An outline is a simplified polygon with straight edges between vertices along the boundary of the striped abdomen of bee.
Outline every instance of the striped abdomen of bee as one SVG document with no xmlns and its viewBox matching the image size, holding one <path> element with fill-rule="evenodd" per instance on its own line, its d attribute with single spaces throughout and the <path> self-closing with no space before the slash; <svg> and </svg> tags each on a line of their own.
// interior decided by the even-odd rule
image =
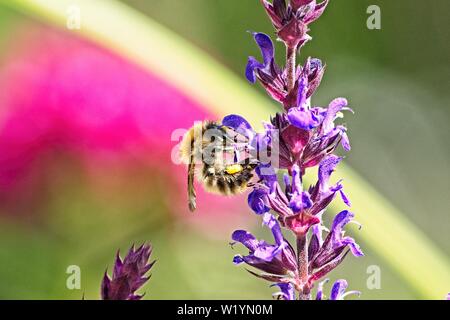
<svg viewBox="0 0 450 320">
<path fill-rule="evenodd" d="M 205 189 L 209 192 L 217 193 L 227 195 L 237 194 L 243 192 L 246 188 L 248 183 L 253 176 L 253 171 L 257 165 L 256 162 L 251 162 L 248 158 L 243 161 L 237 161 L 239 151 L 243 149 L 248 142 L 247 138 L 233 130 L 233 129 L 211 121 L 203 121 L 195 124 L 184 136 L 180 145 L 180 157 L 183 162 L 188 165 L 188 204 L 191 211 L 196 210 L 196 194 L 194 184 L 194 176 L 196 176 L 198 181 L 202 183 Z"/>
</svg>

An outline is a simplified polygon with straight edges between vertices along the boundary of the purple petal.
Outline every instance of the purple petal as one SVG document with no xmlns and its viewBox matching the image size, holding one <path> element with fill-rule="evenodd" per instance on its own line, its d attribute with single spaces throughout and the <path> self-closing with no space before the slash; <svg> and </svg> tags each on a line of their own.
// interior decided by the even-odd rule
<svg viewBox="0 0 450 320">
<path fill-rule="evenodd" d="M 321 191 L 323 192 L 329 189 L 328 185 L 331 174 L 332 174 L 336 167 L 342 159 L 342 158 L 335 155 L 330 155 L 324 159 L 320 162 L 318 173 L 318 177 Z"/>
<path fill-rule="evenodd" d="M 274 216 L 270 214 L 265 214 L 263 218 L 263 224 L 267 226 L 271 229 L 273 235 L 276 243 L 279 247 L 280 246 L 285 243 L 284 242 L 283 234 L 282 234 L 280 226 L 278 222 Z"/>
<path fill-rule="evenodd" d="M 264 66 L 269 66 L 272 61 L 274 57 L 274 47 L 272 42 L 269 36 L 263 33 L 254 33 L 254 38 L 260 48 L 264 63 Z"/>
<path fill-rule="evenodd" d="M 286 189 L 288 193 L 291 193 L 292 191 L 292 187 L 289 175 L 286 172 L 283 176 L 283 181 Z"/>
<path fill-rule="evenodd" d="M 257 214 L 260 215 L 270 211 L 270 207 L 269 209 L 268 204 L 267 193 L 268 191 L 262 188 L 257 188 L 259 189 L 254 189 L 248 196 L 248 204 L 251 209 Z"/>
<path fill-rule="evenodd" d="M 292 209 L 294 213 L 300 212 L 302 210 L 308 209 L 312 207 L 313 203 L 308 192 L 301 192 L 300 194 L 296 193 L 294 193 L 291 200 L 289 205 L 291 209 Z"/>
<path fill-rule="evenodd" d="M 333 248 L 340 248 L 344 246 L 348 246 L 354 256 L 359 257 L 364 255 L 360 248 L 356 243 L 354 239 L 350 237 L 346 237 L 342 238 L 342 231 L 343 227 L 347 224 L 354 218 L 354 214 L 348 210 L 344 210 L 337 215 L 336 216 L 333 221 L 331 233 L 332 236 Z"/>
<path fill-rule="evenodd" d="M 249 136 L 249 132 L 253 132 L 253 130 L 251 126 L 247 120 L 240 116 L 238 115 L 232 114 L 223 118 L 222 123 L 222 124 L 235 130 L 238 132 L 243 134 L 248 137 Z"/>
<path fill-rule="evenodd" d="M 329 282 L 329 279 L 326 279 L 322 281 L 318 284 L 318 286 L 316 294 L 316 300 L 323 300 L 323 288 L 325 284 Z"/>
<path fill-rule="evenodd" d="M 251 148 L 255 151 L 254 157 L 258 159 L 264 166 L 269 166 L 272 160 L 270 156 L 270 151 L 274 143 L 277 147 L 279 143 L 278 132 L 271 124 L 264 124 L 265 130 L 263 133 L 259 133 L 254 135 L 250 143 Z M 246 135 L 252 137 L 253 131 Z"/>
<path fill-rule="evenodd" d="M 330 296 L 330 300 L 340 300 L 340 299 L 344 293 L 348 286 L 347 280 L 341 279 L 335 282 L 332 288 Z"/>
<path fill-rule="evenodd" d="M 275 172 L 275 169 L 268 164 L 260 164 L 255 170 L 255 171 L 259 177 L 261 179 L 264 181 L 265 185 L 269 187 L 270 191 L 271 194 L 275 191 L 276 187 L 278 184 L 277 176 Z"/>
<path fill-rule="evenodd" d="M 263 69 L 264 67 L 265 66 L 253 57 L 251 55 L 248 59 L 248 60 L 245 73 L 247 80 L 251 83 L 255 83 L 256 81 L 255 70 L 258 69 Z"/>
<path fill-rule="evenodd" d="M 326 134 L 330 132 L 334 127 L 334 121 L 337 113 L 342 110 L 342 109 L 348 105 L 348 101 L 344 98 L 335 98 L 329 105 L 326 111 L 326 114 L 322 124 L 321 132 L 322 134 Z"/>
<path fill-rule="evenodd" d="M 306 103 L 308 88 L 308 78 L 306 74 L 304 75 L 302 75 L 299 79 L 297 97 L 297 107 L 304 107 L 305 103 Z"/>
<path fill-rule="evenodd" d="M 235 255 L 233 258 L 233 263 L 236 265 L 243 263 L 244 261 L 243 257 L 240 255 Z"/>
<path fill-rule="evenodd" d="M 260 245 L 255 251 L 253 255 L 253 256 L 266 262 L 270 262 L 280 253 L 282 248 L 276 246 L 270 245 Z"/>
<path fill-rule="evenodd" d="M 278 286 L 280 289 L 281 290 L 280 295 L 282 296 L 283 300 L 295 300 L 295 295 L 294 286 L 290 283 L 277 283 L 271 286 Z"/>
<path fill-rule="evenodd" d="M 349 237 L 346 237 L 341 240 L 341 244 L 347 246 L 349 246 L 350 250 L 355 257 L 359 257 L 364 256 L 364 254 L 360 248 L 358 244 L 357 245 L 355 241 L 353 238 Z"/>
<path fill-rule="evenodd" d="M 288 118 L 291 124 L 299 128 L 306 130 L 310 130 L 317 127 L 320 123 L 320 121 L 314 113 L 310 110 L 305 110 L 302 108 L 291 108 L 288 112 Z"/>
<path fill-rule="evenodd" d="M 320 224 L 316 224 L 318 225 L 314 225 L 312 231 L 314 236 L 316 236 L 319 242 L 319 245 L 322 246 L 323 242 L 322 234 L 322 230 L 325 228 Z"/>
<path fill-rule="evenodd" d="M 233 232 L 232 237 L 233 240 L 241 243 L 245 246 L 252 252 L 254 252 L 258 246 L 259 245 L 259 241 L 250 233 L 244 230 L 237 230 Z"/>
<path fill-rule="evenodd" d="M 342 189 L 342 187 L 339 191 L 341 198 L 345 204 L 349 207 L 351 207 L 351 203 L 350 201 Z"/>
<path fill-rule="evenodd" d="M 298 194 L 302 192 L 302 185 L 301 178 L 300 169 L 298 165 L 294 165 L 292 168 L 292 193 L 298 193 Z"/>
<path fill-rule="evenodd" d="M 350 222 L 354 217 L 353 213 L 347 210 L 344 210 L 337 214 L 333 221 L 331 233 L 332 232 L 340 235 L 344 226 Z"/>
<path fill-rule="evenodd" d="M 302 197 L 303 209 L 308 209 L 312 207 L 313 203 L 308 192 L 304 191 L 303 193 L 302 191 Z"/>
<path fill-rule="evenodd" d="M 310 59 L 310 72 L 308 73 L 312 74 L 316 72 L 321 69 L 323 65 L 321 60 L 317 58 L 314 58 Z"/>
<path fill-rule="evenodd" d="M 312 261 L 313 261 L 315 257 L 315 256 L 319 250 L 321 245 L 320 246 L 319 240 L 316 234 L 313 233 L 310 239 L 308 249 L 308 256 L 311 262 Z M 313 228 L 317 226 L 316 224 Z"/>
<path fill-rule="evenodd" d="M 347 150 L 347 152 L 351 150 L 351 147 L 349 139 L 347 134 L 344 130 L 342 133 L 342 138 L 341 142 L 342 146 L 343 147 L 346 152 Z"/>
</svg>

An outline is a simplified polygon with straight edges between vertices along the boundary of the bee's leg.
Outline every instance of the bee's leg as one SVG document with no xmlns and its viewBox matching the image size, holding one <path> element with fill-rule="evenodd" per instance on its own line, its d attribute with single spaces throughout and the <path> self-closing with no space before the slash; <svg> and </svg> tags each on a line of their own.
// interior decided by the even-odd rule
<svg viewBox="0 0 450 320">
<path fill-rule="evenodd" d="M 188 205 L 191 212 L 194 212 L 196 208 L 196 194 L 194 186 L 194 182 L 195 164 L 192 157 L 191 157 L 191 161 L 188 166 Z"/>
<path fill-rule="evenodd" d="M 264 180 L 260 178 L 258 181 L 254 182 L 249 182 L 247 185 L 248 187 L 252 187 L 262 183 L 263 181 Z"/>
</svg>

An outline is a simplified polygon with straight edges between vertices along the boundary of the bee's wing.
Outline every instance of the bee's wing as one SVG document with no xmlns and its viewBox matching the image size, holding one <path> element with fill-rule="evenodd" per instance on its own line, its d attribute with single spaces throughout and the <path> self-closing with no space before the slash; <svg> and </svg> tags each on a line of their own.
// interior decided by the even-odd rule
<svg viewBox="0 0 450 320">
<path fill-rule="evenodd" d="M 255 164 L 259 162 L 258 161 L 254 148 L 251 144 L 249 138 L 243 134 L 229 127 L 226 127 L 226 131 L 230 142 L 227 141 L 227 143 L 232 143 L 235 157 L 234 163 L 240 163 L 238 164 L 249 163 Z"/>
<path fill-rule="evenodd" d="M 249 141 L 248 137 L 230 127 L 226 126 L 222 126 L 225 131 L 226 135 L 225 135 L 230 142 L 231 143 L 240 144 L 244 143 L 248 143 Z"/>
</svg>

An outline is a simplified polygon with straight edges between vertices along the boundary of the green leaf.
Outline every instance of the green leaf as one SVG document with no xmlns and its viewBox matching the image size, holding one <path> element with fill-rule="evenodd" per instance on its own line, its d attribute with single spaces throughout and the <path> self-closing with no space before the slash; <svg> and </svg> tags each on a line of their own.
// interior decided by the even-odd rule
<svg viewBox="0 0 450 320">
<path fill-rule="evenodd" d="M 240 79 L 205 53 L 142 14 L 117 1 L 87 0 L 9 0 L 0 3 L 65 29 L 68 9 L 72 5 L 78 5 L 81 10 L 82 24 L 80 30 L 74 31 L 111 50 L 157 75 L 164 79 L 192 98 L 218 115 L 238 112 L 256 125 L 275 111 L 275 106 L 254 91 Z M 336 174 L 345 178 L 347 191 L 351 197 L 358 220 L 363 223 L 364 229 L 356 234 L 367 246 L 385 260 L 422 298 L 443 299 L 449 290 L 450 277 L 448 257 L 437 248 L 419 228 L 413 224 L 396 208 L 358 174 L 348 166 L 342 165 Z M 335 210 L 344 209 L 336 200 L 331 207 Z M 309 178 L 309 183 L 314 183 L 313 178 Z"/>
</svg>

